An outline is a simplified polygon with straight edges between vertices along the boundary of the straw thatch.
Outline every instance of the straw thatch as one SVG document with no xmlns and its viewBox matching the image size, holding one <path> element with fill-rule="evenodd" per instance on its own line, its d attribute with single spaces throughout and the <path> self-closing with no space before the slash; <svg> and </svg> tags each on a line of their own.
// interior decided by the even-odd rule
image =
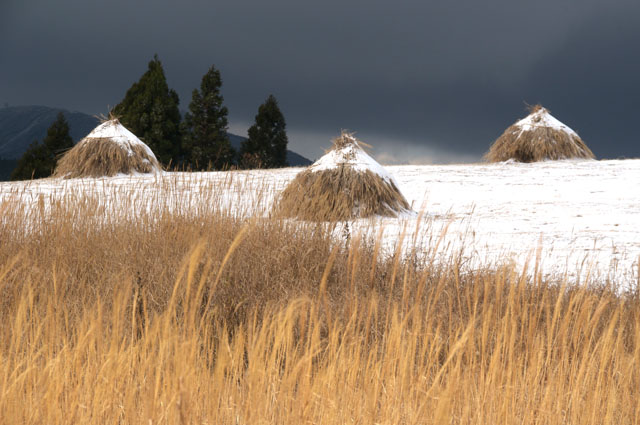
<svg viewBox="0 0 640 425">
<path fill-rule="evenodd" d="M 530 115 L 507 128 L 504 132 L 494 143 L 485 155 L 485 159 L 490 162 L 499 162 L 512 159 L 521 162 L 533 162 L 545 160 L 555 160 L 575 158 L 584 158 L 591 159 L 596 158 L 592 152 L 574 131 L 553 117 L 548 110 L 539 105 L 530 108 Z"/>
<path fill-rule="evenodd" d="M 160 171 L 161 167 L 152 151 L 143 142 L 130 132 L 116 119 L 112 119 L 103 123 L 71 149 L 58 161 L 55 171 L 54 176 L 67 178 L 112 176 L 120 174 L 151 173 Z"/>
<path fill-rule="evenodd" d="M 333 148 L 322 158 L 295 177 L 279 196 L 274 206 L 274 215 L 278 217 L 295 218 L 310 221 L 339 221 L 376 215 L 395 216 L 400 212 L 408 211 L 410 207 L 390 175 L 361 148 L 363 144 L 350 134 L 343 132 L 341 136 L 335 139 Z"/>
</svg>

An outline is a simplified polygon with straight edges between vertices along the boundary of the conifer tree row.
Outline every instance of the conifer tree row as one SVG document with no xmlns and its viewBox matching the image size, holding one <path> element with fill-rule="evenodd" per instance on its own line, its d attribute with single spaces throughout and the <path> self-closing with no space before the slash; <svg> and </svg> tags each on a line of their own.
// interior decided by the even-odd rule
<svg viewBox="0 0 640 425">
<path fill-rule="evenodd" d="M 193 170 L 224 169 L 234 166 L 245 168 L 271 168 L 287 166 L 287 140 L 285 119 L 274 96 L 270 95 L 258 109 L 254 124 L 248 129 L 248 138 L 242 144 L 238 155 L 230 144 L 228 132 L 228 109 L 223 104 L 224 100 L 220 91 L 222 84 L 220 72 L 212 65 L 202 78 L 200 88 L 193 90 L 189 109 L 182 122 L 178 107 L 179 101 L 177 93 L 168 86 L 163 68 L 158 56 L 154 55 L 145 73 L 127 91 L 123 99 L 112 111 L 125 126 L 145 142 L 164 166 L 188 165 Z M 48 132 L 43 144 L 32 143 L 24 154 L 11 176 L 12 180 L 46 177 L 50 176 L 55 168 L 57 156 L 73 146 L 66 120 L 61 112 Z"/>
<path fill-rule="evenodd" d="M 62 112 L 59 112 L 56 119 L 48 129 L 47 134 L 42 143 L 35 141 L 31 144 L 19 160 L 11 175 L 11 180 L 25 180 L 33 178 L 41 178 L 50 176 L 55 168 L 57 158 L 62 155 L 65 151 L 73 147 L 73 141 L 69 133 L 69 128 L 68 123 Z"/>
</svg>

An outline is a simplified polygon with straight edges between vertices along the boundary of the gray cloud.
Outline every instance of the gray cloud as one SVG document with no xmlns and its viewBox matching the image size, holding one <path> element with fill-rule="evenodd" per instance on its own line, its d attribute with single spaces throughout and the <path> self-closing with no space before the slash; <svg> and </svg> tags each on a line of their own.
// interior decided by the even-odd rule
<svg viewBox="0 0 640 425">
<path fill-rule="evenodd" d="M 640 53 L 639 48 L 640 36 L 637 15 L 613 15 L 606 13 L 582 26 L 566 43 L 542 59 L 532 70 L 527 91 L 541 99 L 548 99 L 552 110 L 557 109 L 568 124 L 574 125 L 598 157 L 640 156 L 640 140 L 635 130 L 637 120 L 640 115 L 640 79 Z"/>
<path fill-rule="evenodd" d="M 118 0 L 97 4 L 83 0 L 48 1 L 6 2 L 0 48 L 0 102 L 60 106 L 92 113 L 104 112 L 120 100 L 129 86 L 145 71 L 148 60 L 157 52 L 164 64 L 170 85 L 178 91 L 184 109 L 205 70 L 213 63 L 221 70 L 232 130 L 242 132 L 252 120 L 258 106 L 271 92 L 277 96 L 287 119 L 293 149 L 316 158 L 341 128 L 351 129 L 377 146 L 376 152 L 393 162 L 414 161 L 416 157 L 437 160 L 477 160 L 501 131 L 524 113 L 523 102 L 543 102 L 562 120 L 579 131 L 599 156 L 640 156 L 631 118 L 639 112 L 632 99 L 638 99 L 638 55 L 631 54 L 640 42 L 640 5 L 630 1 L 584 0 L 579 7 L 567 0 L 529 2 L 460 0 L 456 1 L 345 2 L 334 0 L 311 3 L 291 0 L 261 1 L 148 0 L 137 2 Z"/>
</svg>

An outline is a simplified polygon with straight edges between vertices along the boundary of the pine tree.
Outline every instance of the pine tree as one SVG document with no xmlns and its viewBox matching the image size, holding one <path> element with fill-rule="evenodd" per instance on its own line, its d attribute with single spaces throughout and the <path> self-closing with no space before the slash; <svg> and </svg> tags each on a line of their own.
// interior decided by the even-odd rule
<svg viewBox="0 0 640 425">
<path fill-rule="evenodd" d="M 73 141 L 69 133 L 69 127 L 63 113 L 59 112 L 56 119 L 48 129 L 46 136 L 41 144 L 35 141 L 31 144 L 19 160 L 11 175 L 11 180 L 25 180 L 33 178 L 41 178 L 50 176 L 55 168 L 57 158 L 62 155 L 65 151 L 73 147 Z"/>
<path fill-rule="evenodd" d="M 55 168 L 55 164 L 58 157 L 59 157 L 65 152 L 73 147 L 73 141 L 69 133 L 69 125 L 62 112 L 59 112 L 55 121 L 49 128 L 43 143 L 51 155 L 53 167 L 51 168 Z"/>
<path fill-rule="evenodd" d="M 286 127 L 285 119 L 278 106 L 277 101 L 273 95 L 270 95 L 264 103 L 259 107 L 258 113 L 255 118 L 255 124 L 250 127 L 248 131 L 248 139 L 242 144 L 240 153 L 242 165 L 246 168 L 256 167 L 263 168 L 271 168 L 284 167 L 288 165 L 286 157 L 287 145 L 288 141 L 285 129 Z"/>
<path fill-rule="evenodd" d="M 183 145 L 184 159 L 195 169 L 205 169 L 211 166 L 215 169 L 222 169 L 230 166 L 233 162 L 235 155 L 227 134 L 228 124 L 227 118 L 228 110 L 223 104 L 223 98 L 220 92 L 222 82 L 220 73 L 213 65 L 202 78 L 200 89 L 193 90 L 191 102 L 183 124 Z"/>
<path fill-rule="evenodd" d="M 50 176 L 52 171 L 50 165 L 49 156 L 45 145 L 40 143 L 37 140 L 32 142 L 24 153 L 19 159 L 14 169 L 11 174 L 10 179 L 15 181 L 18 180 L 25 180 L 41 178 Z"/>
<path fill-rule="evenodd" d="M 177 93 L 173 90 L 169 89 L 161 63 L 156 54 L 153 60 L 149 62 L 148 69 L 137 82 L 132 85 L 126 93 L 124 98 L 112 111 L 126 127 L 143 140 L 152 150 L 160 162 L 166 165 L 179 161 L 181 153 L 180 144 L 180 113 L 178 108 L 179 100 Z"/>
</svg>

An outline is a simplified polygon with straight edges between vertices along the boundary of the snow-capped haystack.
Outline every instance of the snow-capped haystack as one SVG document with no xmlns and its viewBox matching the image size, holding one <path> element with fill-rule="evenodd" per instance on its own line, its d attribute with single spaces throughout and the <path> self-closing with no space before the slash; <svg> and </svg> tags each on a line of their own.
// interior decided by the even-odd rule
<svg viewBox="0 0 640 425">
<path fill-rule="evenodd" d="M 595 159 L 594 155 L 574 130 L 562 123 L 552 116 L 549 111 L 540 105 L 530 107 L 530 115 L 507 128 L 504 132 L 494 143 L 485 155 L 485 159 L 490 162 L 499 162 L 511 159 L 521 162 L 533 162 L 545 160 L 554 160 L 576 158 Z"/>
<path fill-rule="evenodd" d="M 112 176 L 120 174 L 151 173 L 158 172 L 161 168 L 155 156 L 149 147 L 120 123 L 118 119 L 112 118 L 102 123 L 70 150 L 58 161 L 54 176 L 67 178 Z"/>
<path fill-rule="evenodd" d="M 339 138 L 333 139 L 333 148 L 319 160 L 297 175 L 281 193 L 274 206 L 274 215 L 278 217 L 295 218 L 311 221 L 336 221 L 380 215 L 385 216 L 395 216 L 399 213 L 408 211 L 410 207 L 392 176 L 378 163 L 363 150 L 364 144 L 356 139 L 353 135 L 343 131 Z"/>
</svg>

